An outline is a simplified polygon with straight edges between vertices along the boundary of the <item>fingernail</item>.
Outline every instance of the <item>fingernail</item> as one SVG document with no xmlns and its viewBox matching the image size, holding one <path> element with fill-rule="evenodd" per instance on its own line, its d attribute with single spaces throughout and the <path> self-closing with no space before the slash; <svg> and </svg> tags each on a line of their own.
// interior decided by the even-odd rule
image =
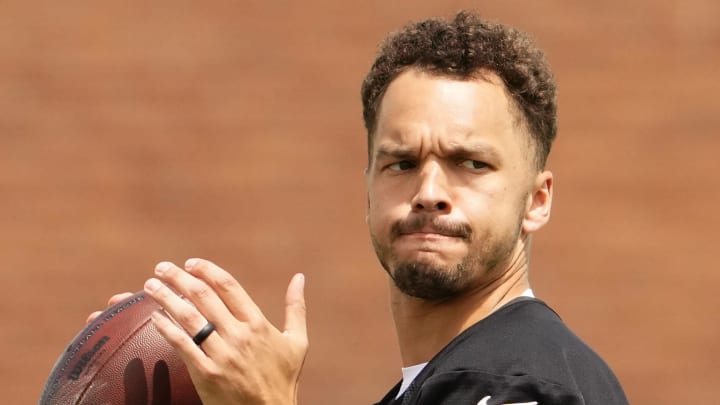
<svg viewBox="0 0 720 405">
<path fill-rule="evenodd" d="M 159 280 L 152 278 L 148 280 L 147 280 L 145 284 L 145 290 L 151 293 L 155 292 L 160 288 L 162 287 L 162 283 Z"/>
<path fill-rule="evenodd" d="M 189 258 L 185 263 L 185 269 L 189 269 L 188 270 L 192 268 L 198 263 L 198 259 L 194 258 Z"/>
<path fill-rule="evenodd" d="M 162 263 L 158 263 L 155 268 L 155 273 L 159 275 L 161 275 L 165 273 L 171 266 L 172 265 L 168 262 L 160 262 Z"/>
</svg>

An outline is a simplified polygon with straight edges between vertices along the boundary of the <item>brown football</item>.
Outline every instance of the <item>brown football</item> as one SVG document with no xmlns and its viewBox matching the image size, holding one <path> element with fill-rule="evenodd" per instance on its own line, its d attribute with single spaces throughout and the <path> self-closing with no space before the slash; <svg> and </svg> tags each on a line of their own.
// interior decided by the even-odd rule
<svg viewBox="0 0 720 405">
<path fill-rule="evenodd" d="M 57 361 L 47 381 L 39 405 L 197 405 L 201 404 L 184 364 L 177 353 L 157 331 L 150 317 L 153 311 L 160 309 L 159 305 L 143 292 L 139 292 L 107 309 L 77 335 Z"/>
</svg>

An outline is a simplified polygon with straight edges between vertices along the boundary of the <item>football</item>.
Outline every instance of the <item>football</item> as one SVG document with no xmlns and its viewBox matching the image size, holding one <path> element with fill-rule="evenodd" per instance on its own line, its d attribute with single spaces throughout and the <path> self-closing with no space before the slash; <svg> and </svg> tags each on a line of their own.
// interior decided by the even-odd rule
<svg viewBox="0 0 720 405">
<path fill-rule="evenodd" d="M 106 310 L 76 335 L 54 366 L 43 390 L 39 405 L 198 405 L 202 403 L 197 395 L 186 368 L 178 354 L 157 331 L 150 316 L 161 307 L 143 292 L 139 292 Z"/>
</svg>

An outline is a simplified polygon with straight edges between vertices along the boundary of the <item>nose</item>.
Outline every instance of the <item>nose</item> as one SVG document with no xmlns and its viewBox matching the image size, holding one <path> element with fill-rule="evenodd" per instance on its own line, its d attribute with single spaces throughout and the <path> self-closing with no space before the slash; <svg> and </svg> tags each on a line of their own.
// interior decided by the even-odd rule
<svg viewBox="0 0 720 405">
<path fill-rule="evenodd" d="M 412 200 L 412 210 L 415 212 L 434 212 L 438 211 L 450 213 L 452 206 L 448 191 L 447 180 L 441 167 L 436 162 L 429 162 L 418 172 L 418 188 Z"/>
</svg>

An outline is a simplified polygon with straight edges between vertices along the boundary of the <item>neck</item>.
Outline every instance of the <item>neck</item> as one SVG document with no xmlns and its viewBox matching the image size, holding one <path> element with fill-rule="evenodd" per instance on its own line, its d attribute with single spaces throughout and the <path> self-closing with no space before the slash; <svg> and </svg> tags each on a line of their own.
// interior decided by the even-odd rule
<svg viewBox="0 0 720 405">
<path fill-rule="evenodd" d="M 530 287 L 528 277 L 528 264 L 522 251 L 508 269 L 500 274 L 500 276 L 462 295 L 441 301 L 429 301 L 409 296 L 400 292 L 390 278 L 390 294 L 392 311 L 396 327 L 402 360 L 404 367 L 427 362 L 454 338 L 469 327 L 488 316 L 508 302 L 520 296 Z"/>
</svg>

